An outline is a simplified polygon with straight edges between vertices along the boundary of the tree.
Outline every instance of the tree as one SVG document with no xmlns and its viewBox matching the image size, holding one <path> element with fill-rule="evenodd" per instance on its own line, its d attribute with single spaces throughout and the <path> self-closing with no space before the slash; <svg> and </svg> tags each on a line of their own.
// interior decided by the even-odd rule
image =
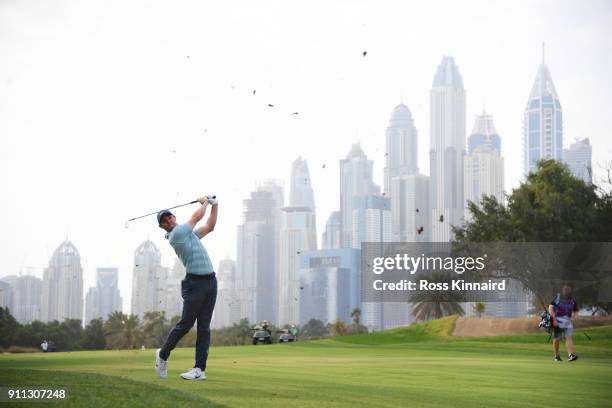
<svg viewBox="0 0 612 408">
<path fill-rule="evenodd" d="M 83 331 L 82 336 L 81 345 L 83 349 L 88 350 L 104 350 L 106 346 L 106 339 L 104 329 L 104 323 L 101 318 L 97 318 L 90 321 Z"/>
<path fill-rule="evenodd" d="M 164 311 L 155 311 L 145 312 L 142 324 L 142 328 L 144 343 L 147 347 L 160 347 L 164 343 L 170 329 L 167 324 L 167 322 Z"/>
<path fill-rule="evenodd" d="M 351 313 L 350 316 L 352 318 L 353 322 L 353 324 L 358 325 L 360 324 L 360 320 L 361 312 L 360 308 L 354 308 Z"/>
<path fill-rule="evenodd" d="M 422 321 L 441 318 L 442 317 L 455 314 L 461 316 L 465 314 L 460 302 L 464 301 L 462 294 L 456 291 L 451 290 L 451 279 L 446 273 L 434 272 L 428 281 L 435 283 L 447 283 L 449 290 L 429 290 L 415 291 L 411 296 L 411 301 L 413 304 L 412 313 L 418 321 Z"/>
<path fill-rule="evenodd" d="M 346 334 L 349 335 L 363 334 L 368 333 L 368 329 L 365 325 L 352 323 L 352 324 L 347 327 L 347 331 Z"/>
<path fill-rule="evenodd" d="M 58 350 L 81 350 L 81 339 L 83 331 L 82 324 L 80 319 L 65 319 L 59 326 L 59 335 L 57 338 L 53 339 Z"/>
<path fill-rule="evenodd" d="M 329 332 L 330 332 L 332 336 L 342 336 L 347 334 L 348 330 L 348 326 L 344 321 L 340 320 L 336 320 L 336 321 L 328 325 Z"/>
<path fill-rule="evenodd" d="M 301 331 L 301 337 L 307 339 L 317 338 L 322 337 L 329 335 L 328 329 L 326 327 L 324 323 L 320 320 L 312 318 L 306 324 L 302 326 Z"/>
<path fill-rule="evenodd" d="M 493 197 L 483 197 L 480 207 L 473 202 L 468 203 L 471 221 L 460 227 L 454 229 L 454 245 L 466 247 L 473 243 L 493 242 L 542 243 L 566 242 L 571 243 L 605 242 L 612 241 L 612 196 L 610 191 L 575 178 L 564 164 L 554 160 L 541 160 L 537 172 L 529 174 L 526 180 L 508 196 L 508 202 L 505 206 Z M 530 253 L 518 257 L 514 254 L 502 254 L 498 257 L 507 262 L 501 262 L 497 276 L 515 279 L 535 295 L 543 309 L 558 290 L 559 282 L 553 282 L 555 278 L 581 282 L 601 282 L 605 277 L 603 273 L 595 274 L 575 268 L 560 278 L 552 265 L 542 265 L 541 249 L 534 245 L 525 247 Z M 576 251 L 567 257 L 567 246 L 559 246 L 560 256 L 551 259 L 577 263 L 592 249 L 576 246 Z M 581 299 L 590 306 L 598 304 L 596 294 L 598 287 L 597 283 L 582 288 Z M 608 310 L 609 302 L 602 306 Z M 554 265 L 564 267 L 569 265 Z"/>
<path fill-rule="evenodd" d="M 0 347 L 6 348 L 13 344 L 16 340 L 15 335 L 20 325 L 11 314 L 8 307 L 0 308 Z"/>
<path fill-rule="evenodd" d="M 211 337 L 211 344 L 216 345 L 232 346 L 249 344 L 253 333 L 251 329 L 251 325 L 248 319 L 244 318 L 237 323 L 235 323 L 231 326 L 219 329 L 213 330 Z"/>
<path fill-rule="evenodd" d="M 486 306 L 485 303 L 479 302 L 476 303 L 472 305 L 472 310 L 479 316 L 477 317 L 482 317 L 482 315 L 485 311 L 486 310 Z"/>
<path fill-rule="evenodd" d="M 134 315 L 126 315 L 117 311 L 109 316 L 104 328 L 107 342 L 106 347 L 112 349 L 133 349 L 142 346 L 143 338 L 143 334 L 139 322 L 138 316 Z"/>
</svg>

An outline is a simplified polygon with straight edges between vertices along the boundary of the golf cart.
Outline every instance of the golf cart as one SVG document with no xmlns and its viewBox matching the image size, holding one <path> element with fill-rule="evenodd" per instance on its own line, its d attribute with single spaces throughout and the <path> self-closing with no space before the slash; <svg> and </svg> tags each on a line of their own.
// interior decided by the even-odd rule
<svg viewBox="0 0 612 408">
<path fill-rule="evenodd" d="M 287 342 L 292 342 L 297 341 L 297 338 L 288 330 L 290 329 L 284 329 L 279 332 L 282 334 L 280 334 L 278 342 L 280 343 Z"/>
<path fill-rule="evenodd" d="M 268 344 L 272 344 L 272 331 L 268 322 L 265 320 L 260 323 L 260 324 L 251 329 L 249 329 L 254 331 L 252 338 L 252 345 L 256 345 L 259 343 Z"/>
<path fill-rule="evenodd" d="M 254 332 L 252 339 L 252 343 L 253 345 L 257 345 L 258 343 L 267 344 L 272 344 L 272 337 L 268 331 L 264 330 L 258 330 Z"/>
</svg>

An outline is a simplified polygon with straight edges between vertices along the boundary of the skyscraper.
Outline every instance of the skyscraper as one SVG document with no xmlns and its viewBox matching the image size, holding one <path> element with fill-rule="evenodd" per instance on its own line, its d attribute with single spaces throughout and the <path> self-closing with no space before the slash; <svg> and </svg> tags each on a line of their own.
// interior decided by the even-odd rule
<svg viewBox="0 0 612 408">
<path fill-rule="evenodd" d="M 116 311 L 122 311 L 122 299 L 118 287 L 118 268 L 96 268 L 96 286 L 90 288 L 86 298 L 86 315 L 85 324 L 89 323 L 92 319 L 99 318 L 106 319 L 109 315 Z"/>
<path fill-rule="evenodd" d="M 526 174 L 537 171 L 537 161 L 543 159 L 549 159 L 562 160 L 563 148 L 563 116 L 560 102 L 548 68 L 545 62 L 543 48 L 542 62 L 539 67 L 536 78 L 531 90 L 524 115 L 524 170 Z"/>
<path fill-rule="evenodd" d="M 80 255 L 77 249 L 70 241 L 66 240 L 54 251 L 48 266 L 44 271 L 42 294 L 41 315 L 41 320 L 47 322 L 55 320 L 62 321 L 67 318 L 74 319 L 83 320 L 83 272 Z"/>
<path fill-rule="evenodd" d="M 314 195 L 312 187 L 307 161 L 300 156 L 292 163 L 291 170 L 290 197 L 289 202 L 289 206 L 294 207 L 307 207 L 311 209 L 314 214 L 315 210 Z"/>
<path fill-rule="evenodd" d="M 137 315 L 142 319 L 145 313 L 151 311 L 157 311 L 161 312 L 166 310 L 166 291 L 168 276 L 168 268 L 162 266 L 161 261 L 161 252 L 152 241 L 148 240 L 140 245 L 135 251 L 134 256 L 134 262 L 132 292 L 131 313 Z"/>
<path fill-rule="evenodd" d="M 350 247 L 352 243 L 353 226 L 352 228 L 354 198 L 371 195 L 376 195 L 380 194 L 380 187 L 373 182 L 373 160 L 368 160 L 359 143 L 354 143 L 346 158 L 340 161 L 340 200 L 341 222 L 341 247 Z"/>
<path fill-rule="evenodd" d="M 429 197 L 430 185 L 430 181 L 429 177 L 421 174 L 407 174 L 396 176 L 391 179 L 390 190 L 392 225 L 392 240 L 398 242 L 425 242 L 429 241 L 431 234 L 430 227 L 431 217 Z"/>
<path fill-rule="evenodd" d="M 214 328 L 228 327 L 237 322 L 241 319 L 239 298 L 238 297 L 238 289 L 236 273 L 236 262 L 228 257 L 220 261 L 218 269 L 218 295 L 212 323 Z"/>
<path fill-rule="evenodd" d="M 8 308 L 11 314 L 14 318 L 13 303 L 13 289 L 12 285 L 7 282 L 0 280 L 0 308 Z"/>
<path fill-rule="evenodd" d="M 279 218 L 277 214 L 279 196 L 268 188 L 257 188 L 243 204 L 243 210 L 244 222 L 237 227 L 237 256 L 236 269 L 241 317 L 248 318 L 252 323 L 262 320 L 275 321 L 276 281 L 275 271 L 277 263 L 276 258 L 276 224 Z"/>
<path fill-rule="evenodd" d="M 42 280 L 34 276 L 28 275 L 21 275 L 15 279 L 13 286 L 13 308 L 11 312 L 17 321 L 22 324 L 28 324 L 35 320 L 41 320 L 41 306 L 42 290 L 43 284 Z"/>
<path fill-rule="evenodd" d="M 354 197 L 351 242 L 350 248 L 361 249 L 362 242 L 390 242 L 392 238 L 391 219 L 391 203 L 388 197 L 377 195 L 371 195 L 367 196 L 360 196 Z"/>
<path fill-rule="evenodd" d="M 299 274 L 301 253 L 310 250 L 316 250 L 316 234 L 314 212 L 308 207 L 284 207 L 281 226 L 280 249 L 280 267 L 278 285 L 278 325 L 291 324 L 298 324 L 300 317 L 300 281 Z"/>
<path fill-rule="evenodd" d="M 345 248 L 337 248 L 324 250 L 306 251 L 301 254 L 300 261 L 300 325 L 306 324 L 310 319 L 319 319 L 325 324 L 341 320 L 347 323 L 351 322 L 350 314 L 353 309 L 360 307 L 360 250 Z"/>
<path fill-rule="evenodd" d="M 181 281 L 185 278 L 186 270 L 181 260 L 177 257 L 174 261 L 174 264 L 170 271 L 166 285 L 166 305 L 165 314 L 167 319 L 172 319 L 173 317 L 182 315 L 182 310 L 183 302 L 181 290 Z"/>
<path fill-rule="evenodd" d="M 453 57 L 445 56 L 437 69 L 430 94 L 430 196 L 432 241 L 439 242 L 445 242 L 451 239 L 451 226 L 459 225 L 463 217 L 464 205 L 463 165 L 465 150 L 465 110 L 466 98 L 461 75 Z"/>
<path fill-rule="evenodd" d="M 389 125 L 386 131 L 386 166 L 384 171 L 386 196 L 390 198 L 392 234 L 392 240 L 402 242 L 409 241 L 413 242 L 427 240 L 430 235 L 430 226 L 429 177 L 419 173 L 417 148 L 418 142 L 417 132 L 409 108 L 403 104 L 399 104 L 393 111 Z"/>
<path fill-rule="evenodd" d="M 341 211 L 333 211 L 330 215 L 326 223 L 325 230 L 322 235 L 321 246 L 322 249 L 333 249 L 341 247 Z"/>
<path fill-rule="evenodd" d="M 384 172 L 384 190 L 389 196 L 391 189 L 391 178 L 405 174 L 416 174 L 419 170 L 418 168 L 417 131 L 415 127 L 411 112 L 407 106 L 400 102 L 393 111 L 386 132 L 386 162 Z"/>
<path fill-rule="evenodd" d="M 484 112 L 476 117 L 474 127 L 468 141 L 468 154 L 465 159 L 464 182 L 464 187 L 467 210 L 467 202 L 471 201 L 480 206 L 483 196 L 494 196 L 500 203 L 504 203 L 504 161 L 500 154 L 501 150 L 501 140 L 494 127 L 492 117 Z M 466 219 L 470 215 L 466 209 Z"/>
<path fill-rule="evenodd" d="M 592 158 L 592 148 L 590 144 L 589 138 L 584 138 L 571 144 L 569 149 L 564 150 L 564 160 L 570 171 L 576 178 L 580 178 L 587 183 L 592 183 L 592 166 L 591 162 Z"/>
</svg>

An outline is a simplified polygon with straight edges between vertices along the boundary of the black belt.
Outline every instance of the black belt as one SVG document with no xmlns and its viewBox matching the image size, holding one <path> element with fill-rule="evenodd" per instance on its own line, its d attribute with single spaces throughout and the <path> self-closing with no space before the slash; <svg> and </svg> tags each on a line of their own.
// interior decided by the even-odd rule
<svg viewBox="0 0 612 408">
<path fill-rule="evenodd" d="M 186 275 L 186 279 L 194 279 L 198 280 L 201 279 L 211 279 L 215 277 L 215 272 L 213 272 L 209 274 L 195 274 L 187 273 Z"/>
</svg>

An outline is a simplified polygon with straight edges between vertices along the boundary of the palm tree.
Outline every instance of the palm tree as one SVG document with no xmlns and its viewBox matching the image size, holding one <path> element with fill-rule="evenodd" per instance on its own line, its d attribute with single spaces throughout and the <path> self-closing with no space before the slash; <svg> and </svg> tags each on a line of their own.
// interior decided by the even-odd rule
<svg viewBox="0 0 612 408">
<path fill-rule="evenodd" d="M 473 312 L 474 311 L 477 315 L 478 313 L 478 317 L 482 317 L 482 315 L 485 311 L 486 310 L 486 306 L 485 304 L 481 302 L 478 302 L 472 305 Z"/>
<path fill-rule="evenodd" d="M 441 318 L 442 317 L 455 314 L 462 316 L 465 314 L 460 302 L 464 301 L 461 293 L 450 290 L 425 290 L 413 293 L 411 297 L 411 302 L 413 303 L 412 312 L 417 321 L 422 321 Z M 447 283 L 448 287 L 451 287 L 451 279 L 447 274 L 439 273 L 434 273 L 428 281 L 436 283 Z"/>
<path fill-rule="evenodd" d="M 167 322 L 164 311 L 149 311 L 144 314 L 142 325 L 143 338 L 144 342 L 147 347 L 160 347 L 164 342 L 170 329 L 167 325 Z"/>
<path fill-rule="evenodd" d="M 354 308 L 351 313 L 350 316 L 353 320 L 353 324 L 358 325 L 360 324 L 360 320 L 361 312 L 360 308 Z"/>
<path fill-rule="evenodd" d="M 120 312 L 115 312 L 110 315 L 105 325 L 105 334 L 107 338 L 107 348 L 116 349 L 133 349 L 141 345 L 144 337 L 139 322 L 138 316 L 134 315 L 126 315 Z"/>
<path fill-rule="evenodd" d="M 343 321 L 342 320 L 338 320 L 328 325 L 329 332 L 330 332 L 332 336 L 342 336 L 347 334 L 348 328 L 347 324 Z"/>
</svg>

